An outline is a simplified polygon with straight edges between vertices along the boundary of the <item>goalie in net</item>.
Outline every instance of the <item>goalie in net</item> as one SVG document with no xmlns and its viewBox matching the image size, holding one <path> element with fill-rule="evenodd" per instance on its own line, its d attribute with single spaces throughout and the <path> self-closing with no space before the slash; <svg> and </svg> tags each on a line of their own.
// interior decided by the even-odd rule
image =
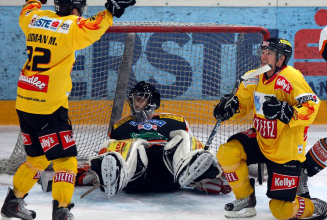
<svg viewBox="0 0 327 220">
<path fill-rule="evenodd" d="M 167 113 L 163 114 L 155 114 L 155 110 L 160 107 L 160 95 L 154 86 L 148 83 L 141 81 L 132 89 L 128 97 L 128 101 L 132 114 L 126 117 L 121 119 L 114 124 L 109 135 L 110 139 L 103 142 L 100 155 L 90 158 L 90 170 L 96 177 L 99 182 L 101 190 L 110 198 L 123 190 L 129 193 L 152 192 L 167 192 L 177 190 L 185 186 L 190 186 L 200 190 L 215 193 L 229 193 L 231 190 L 227 182 L 220 178 L 222 171 L 217 163 L 215 155 L 210 151 L 203 150 L 204 145 L 194 137 L 184 117 L 177 115 Z M 83 179 L 86 176 L 81 175 Z"/>
</svg>

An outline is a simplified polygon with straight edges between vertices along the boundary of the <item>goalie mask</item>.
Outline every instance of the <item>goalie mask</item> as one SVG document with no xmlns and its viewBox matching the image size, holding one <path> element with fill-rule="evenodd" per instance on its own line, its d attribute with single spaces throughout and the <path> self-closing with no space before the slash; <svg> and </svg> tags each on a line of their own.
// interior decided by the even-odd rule
<svg viewBox="0 0 327 220">
<path fill-rule="evenodd" d="M 270 38 L 267 40 L 262 42 L 261 49 L 262 50 L 271 50 L 276 52 L 276 56 L 277 62 L 283 55 L 285 56 L 285 60 L 283 62 L 283 66 L 286 66 L 292 55 L 292 47 L 289 41 L 284 38 Z"/>
<path fill-rule="evenodd" d="M 139 123 L 144 122 L 149 120 L 153 117 L 154 113 L 154 111 L 160 107 L 160 95 L 157 91 L 155 87 L 149 83 L 147 83 L 143 81 L 142 81 L 135 85 L 135 86 L 131 91 L 128 97 L 128 102 L 132 112 L 133 120 Z"/>
<path fill-rule="evenodd" d="M 72 10 L 75 8 L 77 9 L 80 14 L 81 17 L 83 13 L 86 6 L 86 0 L 54 0 L 55 8 L 56 13 L 61 16 L 66 16 L 71 15 Z"/>
</svg>

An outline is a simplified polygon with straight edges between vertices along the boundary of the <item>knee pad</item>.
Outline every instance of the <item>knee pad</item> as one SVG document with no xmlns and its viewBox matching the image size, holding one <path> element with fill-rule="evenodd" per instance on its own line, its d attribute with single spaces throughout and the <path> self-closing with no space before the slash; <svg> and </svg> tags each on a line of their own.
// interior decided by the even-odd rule
<svg viewBox="0 0 327 220">
<path fill-rule="evenodd" d="M 274 217 L 278 219 L 288 219 L 295 216 L 296 211 L 298 210 L 298 206 L 295 202 L 278 200 L 274 199 L 271 199 L 269 203 L 269 207 Z"/>
<path fill-rule="evenodd" d="M 225 173 L 226 172 L 233 172 L 238 169 L 241 165 L 241 161 L 245 161 L 247 158 L 246 154 L 242 145 L 238 140 L 235 139 L 233 140 L 221 145 L 218 150 L 217 154 L 217 158 Z"/>
<path fill-rule="evenodd" d="M 278 219 L 300 218 L 302 218 L 311 217 L 314 212 L 314 206 L 310 199 L 299 197 L 295 197 L 297 198 L 293 201 L 287 201 L 272 199 L 269 203 L 269 207 L 274 217 Z"/>
<path fill-rule="evenodd" d="M 42 156 L 34 157 L 27 157 L 27 161 L 19 167 L 16 173 L 15 174 L 13 181 L 15 194 L 16 196 L 21 198 L 30 190 L 40 177 L 42 171 L 46 168 L 47 168 L 50 163 L 50 160 L 49 162 L 43 154 Z"/>
<path fill-rule="evenodd" d="M 77 172 L 77 161 L 76 157 L 64 157 L 66 158 L 61 158 L 53 160 L 53 168 L 56 173 L 61 171 L 65 171 L 70 172 L 76 174 Z"/>
<path fill-rule="evenodd" d="M 194 142 L 196 139 L 191 137 L 186 131 L 182 130 L 177 130 L 170 133 L 171 140 L 167 143 L 164 149 L 164 161 L 167 167 L 174 175 L 174 180 L 179 182 L 180 185 L 183 186 L 189 185 L 193 181 L 197 182 L 206 179 L 211 179 L 218 178 L 222 174 L 222 170 L 218 164 L 217 160 L 212 151 L 203 150 L 202 148 L 194 150 L 196 145 Z"/>
</svg>

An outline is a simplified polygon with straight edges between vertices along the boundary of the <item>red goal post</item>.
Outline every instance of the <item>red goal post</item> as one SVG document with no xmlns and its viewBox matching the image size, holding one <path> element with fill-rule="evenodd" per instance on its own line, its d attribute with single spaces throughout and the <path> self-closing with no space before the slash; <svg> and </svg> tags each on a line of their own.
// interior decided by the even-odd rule
<svg viewBox="0 0 327 220">
<path fill-rule="evenodd" d="M 184 116 L 188 122 L 196 138 L 205 144 L 215 123 L 212 111 L 222 95 L 230 93 L 236 79 L 247 71 L 258 68 L 260 64 L 260 58 L 258 52 L 262 41 L 269 38 L 269 31 L 262 27 L 206 23 L 143 22 L 116 22 L 101 39 L 89 47 L 77 52 L 76 61 L 72 73 L 73 89 L 70 95 L 70 106 L 69 113 L 79 154 L 77 159 L 81 162 L 98 153 L 102 142 L 106 139 L 111 126 L 116 120 L 129 114 L 129 109 L 125 101 L 126 96 L 134 84 L 138 81 L 144 80 L 154 84 L 161 94 L 162 100 L 158 113 L 171 113 Z M 246 118 L 232 123 L 223 123 L 212 143 L 213 150 L 217 150 L 220 144 L 225 142 L 230 135 L 251 127 L 252 114 Z M 26 156 L 21 135 L 19 135 L 15 148 L 10 158 L 0 160 L 0 173 L 14 174 L 19 165 L 25 161 Z"/>
</svg>

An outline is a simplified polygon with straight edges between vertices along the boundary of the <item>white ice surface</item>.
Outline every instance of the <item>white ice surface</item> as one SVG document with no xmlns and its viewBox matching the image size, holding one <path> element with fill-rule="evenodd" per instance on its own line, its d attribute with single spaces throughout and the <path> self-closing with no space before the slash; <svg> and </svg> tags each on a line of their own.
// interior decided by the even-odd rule
<svg viewBox="0 0 327 220">
<path fill-rule="evenodd" d="M 225 195 L 221 194 L 217 195 L 208 195 L 188 189 L 183 189 L 177 192 L 171 193 L 156 193 L 136 194 L 130 195 L 123 192 L 109 200 L 100 190 L 96 190 L 84 198 L 80 199 L 81 195 L 91 187 L 76 187 L 72 200 L 75 206 L 72 210 L 76 220 L 118 220 L 122 219 L 135 220 L 178 220 L 182 219 L 193 220 L 201 220 L 210 219 L 219 220 L 226 219 L 224 216 L 224 205 L 236 199 L 232 193 Z M 37 183 L 31 190 L 25 200 L 28 204 L 27 208 L 37 211 L 37 220 L 50 220 L 52 209 L 52 198 L 51 193 L 44 193 Z M 8 158 L 13 150 L 18 134 L 19 130 L 17 126 L 0 126 L 0 158 Z M 271 214 L 268 206 L 269 200 L 266 196 L 266 184 L 256 187 L 257 207 L 256 205 L 257 216 L 251 219 L 260 219 L 270 220 L 275 219 Z M 310 195 L 327 201 L 327 171 L 323 170 L 316 176 L 309 179 Z M 327 126 L 314 125 L 316 126 L 310 126 L 308 137 L 308 145 L 307 150 L 318 140 L 327 136 Z M 4 175 L 0 175 L 0 204 L 2 207 L 7 191 L 8 187 L 12 187 L 12 176 Z"/>
</svg>

